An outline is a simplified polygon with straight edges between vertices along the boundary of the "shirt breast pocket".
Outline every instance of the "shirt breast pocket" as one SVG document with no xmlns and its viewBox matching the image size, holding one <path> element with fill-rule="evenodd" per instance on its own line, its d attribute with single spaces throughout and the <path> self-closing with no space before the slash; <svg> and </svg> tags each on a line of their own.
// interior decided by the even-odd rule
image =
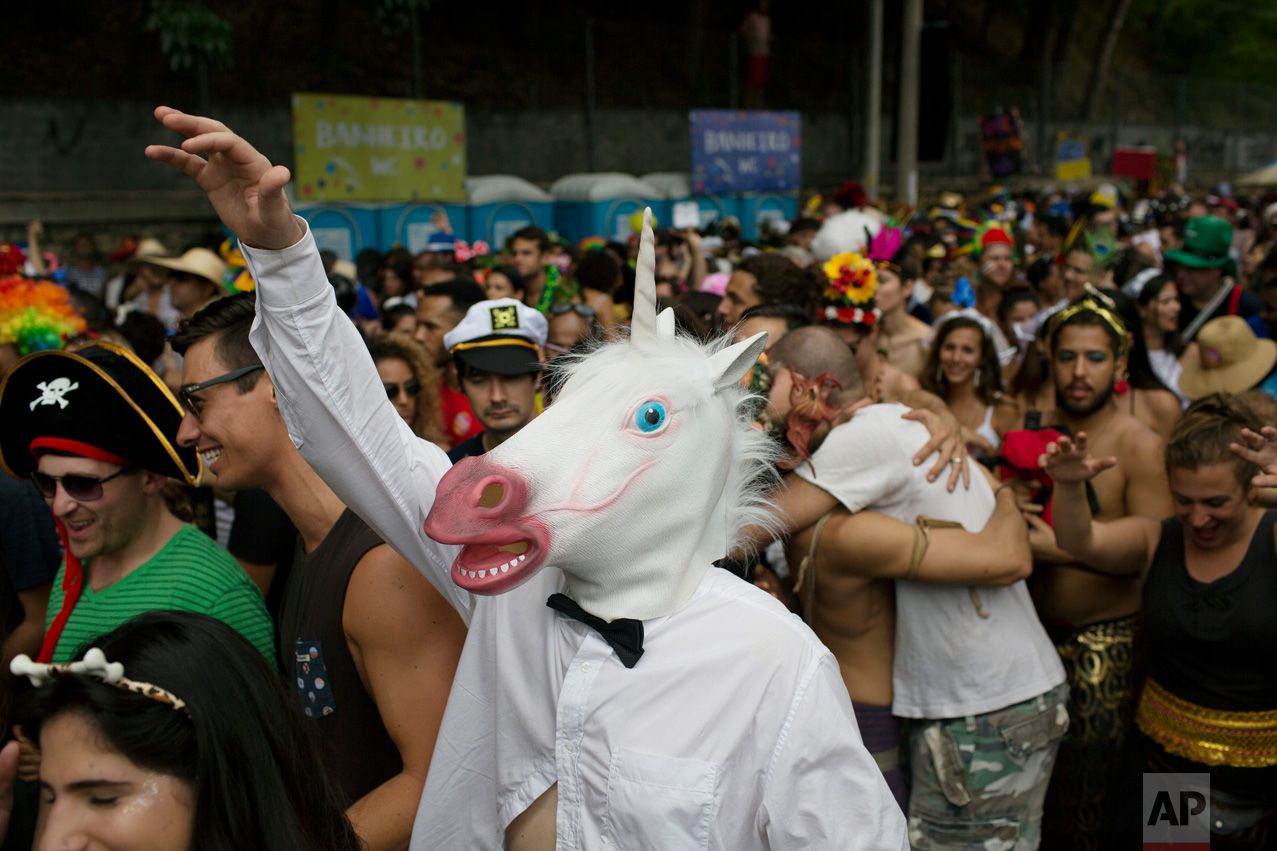
<svg viewBox="0 0 1277 851">
<path fill-rule="evenodd" d="M 610 845 L 622 851 L 685 851 L 722 848 L 715 825 L 715 789 L 717 766 L 712 763 L 698 760 L 649 755 L 617 747 L 612 750 L 607 793 L 607 811 L 602 838 Z"/>
</svg>

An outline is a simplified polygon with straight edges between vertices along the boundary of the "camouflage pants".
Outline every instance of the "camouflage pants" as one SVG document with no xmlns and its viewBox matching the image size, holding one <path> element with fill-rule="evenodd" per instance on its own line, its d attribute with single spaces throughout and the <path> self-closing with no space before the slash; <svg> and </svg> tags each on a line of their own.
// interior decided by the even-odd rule
<svg viewBox="0 0 1277 851">
<path fill-rule="evenodd" d="M 1034 699 L 984 715 L 917 723 L 910 729 L 909 744 L 912 785 L 908 816 L 910 844 L 915 851 L 1035 851 L 1039 843 L 1043 803 L 1060 740 L 1068 728 L 1067 685 L 1062 685 Z"/>
</svg>

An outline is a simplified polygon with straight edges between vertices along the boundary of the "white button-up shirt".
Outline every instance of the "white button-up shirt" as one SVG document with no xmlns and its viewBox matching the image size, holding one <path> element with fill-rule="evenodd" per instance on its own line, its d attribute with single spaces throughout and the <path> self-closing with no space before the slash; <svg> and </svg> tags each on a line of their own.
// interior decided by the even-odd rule
<svg viewBox="0 0 1277 851">
<path fill-rule="evenodd" d="M 415 437 L 387 399 L 365 347 L 335 301 L 309 231 L 300 243 L 282 251 L 243 250 L 258 289 L 258 314 L 251 337 L 275 384 L 281 411 L 302 454 L 338 495 L 453 602 L 470 628 L 444 716 L 413 832 L 412 849 L 502 849 L 506 826 L 557 781 L 557 849 L 908 849 L 904 818 L 861 740 L 835 659 L 807 627 L 766 594 L 722 570 L 709 569 L 689 602 L 668 616 L 645 621 L 644 656 L 628 670 L 596 631 L 545 606 L 548 595 L 564 589 L 563 573 L 547 566 L 518 588 L 494 597 L 474 597 L 453 584 L 448 573 L 458 549 L 429 540 L 421 530 L 448 461 L 440 449 Z"/>
</svg>

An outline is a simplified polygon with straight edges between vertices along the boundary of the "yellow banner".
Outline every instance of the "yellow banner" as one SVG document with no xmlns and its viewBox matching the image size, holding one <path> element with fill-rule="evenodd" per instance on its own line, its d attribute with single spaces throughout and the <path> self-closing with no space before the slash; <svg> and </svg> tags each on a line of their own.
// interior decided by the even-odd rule
<svg viewBox="0 0 1277 851">
<path fill-rule="evenodd" d="M 295 93 L 292 97 L 295 162 L 294 176 L 298 201 L 365 201 L 464 200 L 464 181 L 466 174 L 464 108 L 461 103 Z"/>
</svg>

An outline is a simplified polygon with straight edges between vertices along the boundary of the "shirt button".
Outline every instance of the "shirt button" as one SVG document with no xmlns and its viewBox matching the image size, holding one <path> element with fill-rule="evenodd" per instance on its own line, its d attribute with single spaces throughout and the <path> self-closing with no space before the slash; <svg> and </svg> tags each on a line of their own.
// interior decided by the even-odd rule
<svg viewBox="0 0 1277 851">
<path fill-rule="evenodd" d="M 527 797 L 524 791 L 520 790 L 516 793 L 518 798 L 521 802 L 526 802 Z"/>
<path fill-rule="evenodd" d="M 576 753 L 577 749 L 576 745 L 570 741 L 565 744 L 564 748 L 567 753 L 572 754 Z"/>
<path fill-rule="evenodd" d="M 587 673 L 591 671 L 593 666 L 590 662 L 586 661 L 581 664 L 581 671 Z"/>
</svg>

